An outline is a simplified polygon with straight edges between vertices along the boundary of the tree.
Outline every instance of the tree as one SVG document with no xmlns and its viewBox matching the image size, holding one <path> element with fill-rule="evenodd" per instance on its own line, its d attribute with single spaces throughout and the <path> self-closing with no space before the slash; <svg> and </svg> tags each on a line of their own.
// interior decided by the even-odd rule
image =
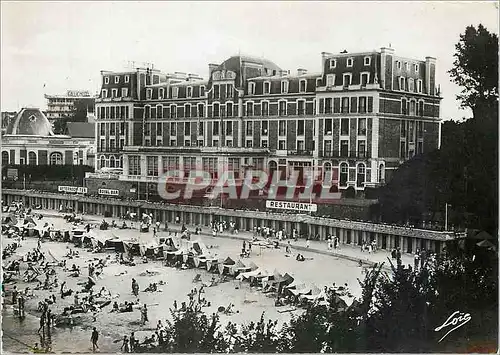
<svg viewBox="0 0 500 355">
<path fill-rule="evenodd" d="M 465 33 L 460 35 L 460 41 L 455 45 L 456 51 L 455 56 L 454 66 L 449 72 L 453 82 L 462 87 L 462 91 L 457 97 L 461 102 L 462 107 L 470 107 L 475 112 L 482 104 L 495 102 L 498 98 L 498 37 L 479 24 L 477 29 L 473 26 L 467 26 Z"/>
</svg>

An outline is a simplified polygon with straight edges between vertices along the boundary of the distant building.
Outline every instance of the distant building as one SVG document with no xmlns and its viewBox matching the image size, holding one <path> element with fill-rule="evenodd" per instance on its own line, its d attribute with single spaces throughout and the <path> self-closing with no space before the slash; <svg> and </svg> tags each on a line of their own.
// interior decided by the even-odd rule
<svg viewBox="0 0 500 355">
<path fill-rule="evenodd" d="M 11 121 L 13 119 L 14 119 L 17 114 L 17 112 L 13 111 L 5 111 L 1 113 L 1 125 L 2 135 L 5 131 L 5 130 Z"/>
<path fill-rule="evenodd" d="M 94 112 L 95 102 L 95 98 L 87 91 L 68 90 L 65 95 L 45 95 L 45 97 L 48 101 L 46 115 L 50 122 L 52 122 L 56 119 L 66 117 L 72 115 L 75 109 L 78 105 L 79 102 L 86 107 L 87 115 L 87 122 L 95 122 Z"/>
<path fill-rule="evenodd" d="M 13 165 L 94 165 L 95 149 L 95 123 L 78 123 L 68 122 L 66 135 L 54 135 L 50 122 L 40 109 L 34 108 L 23 108 L 9 123 L 2 138 L 2 166 Z"/>
</svg>

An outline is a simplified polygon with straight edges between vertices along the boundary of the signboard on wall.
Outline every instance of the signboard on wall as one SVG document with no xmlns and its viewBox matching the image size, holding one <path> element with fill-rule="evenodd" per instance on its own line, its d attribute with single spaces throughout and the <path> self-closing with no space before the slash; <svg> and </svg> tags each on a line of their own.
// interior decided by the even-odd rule
<svg viewBox="0 0 500 355">
<path fill-rule="evenodd" d="M 87 91 L 69 90 L 67 92 L 67 96 L 70 97 L 90 97 L 90 93 Z"/>
<path fill-rule="evenodd" d="M 58 190 L 59 192 L 74 193 L 86 194 L 88 190 L 86 187 L 65 186 L 58 186 Z"/>
<path fill-rule="evenodd" d="M 317 204 L 305 203 L 293 202 L 283 201 L 267 200 L 266 203 L 266 208 L 269 208 L 285 210 L 291 210 L 305 212 L 317 212 Z"/>
<path fill-rule="evenodd" d="M 98 189 L 98 194 L 100 195 L 117 196 L 119 195 L 119 190 L 109 189 Z"/>
</svg>

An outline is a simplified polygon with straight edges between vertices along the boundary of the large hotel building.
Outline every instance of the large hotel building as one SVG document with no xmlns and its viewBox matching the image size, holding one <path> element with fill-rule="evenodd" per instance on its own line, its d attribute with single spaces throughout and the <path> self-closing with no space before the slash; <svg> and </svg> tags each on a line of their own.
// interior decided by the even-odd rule
<svg viewBox="0 0 500 355">
<path fill-rule="evenodd" d="M 96 168 L 122 168 L 122 174 L 106 182 L 126 196 L 129 192 L 139 196 L 156 194 L 156 181 L 163 171 L 173 169 L 189 172 L 194 169 L 209 171 L 215 179 L 225 169 L 233 170 L 236 177 L 242 177 L 247 168 L 264 169 L 269 172 L 281 171 L 285 179 L 294 170 L 316 172 L 318 179 L 330 178 L 341 192 L 349 189 L 361 197 L 367 187 L 376 187 L 388 180 L 399 165 L 416 155 L 436 149 L 440 144 L 440 95 L 435 82 L 436 59 L 431 57 L 422 60 L 399 57 L 392 48 L 383 48 L 375 52 L 334 54 L 321 53 L 321 73 L 310 73 L 303 68 L 292 73 L 265 59 L 238 55 L 231 57 L 220 64 L 209 64 L 209 77 L 207 81 L 195 75 L 176 72 L 169 75 L 153 68 L 138 68 L 124 72 L 102 71 L 102 90 L 96 101 L 96 137 L 97 143 Z"/>
</svg>

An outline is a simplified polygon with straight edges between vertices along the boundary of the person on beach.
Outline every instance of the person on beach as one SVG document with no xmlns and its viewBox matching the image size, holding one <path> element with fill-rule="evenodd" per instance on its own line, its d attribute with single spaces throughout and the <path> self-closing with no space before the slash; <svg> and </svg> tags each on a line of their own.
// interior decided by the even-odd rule
<svg viewBox="0 0 500 355">
<path fill-rule="evenodd" d="M 122 345 L 120 349 L 121 351 L 126 353 L 130 352 L 129 341 L 127 336 L 125 334 L 122 343 Z"/>
<path fill-rule="evenodd" d="M 38 330 L 38 332 L 39 334 L 41 330 L 44 330 L 44 328 L 46 320 L 46 314 L 45 309 L 42 313 L 41 317 L 40 318 L 40 326 Z"/>
<path fill-rule="evenodd" d="M 17 286 L 14 286 L 12 293 L 12 304 L 15 305 L 16 305 L 17 301 L 17 298 L 19 293 L 17 289 Z"/>
<path fill-rule="evenodd" d="M 98 342 L 99 334 L 96 328 L 97 327 L 94 327 L 91 335 L 91 339 L 93 351 L 94 352 L 97 350 L 95 349 L 99 349 L 97 342 Z"/>
<path fill-rule="evenodd" d="M 141 310 L 141 321 L 142 325 L 144 325 L 149 321 L 148 318 L 148 313 L 147 306 L 145 303 L 144 306 Z"/>
</svg>

